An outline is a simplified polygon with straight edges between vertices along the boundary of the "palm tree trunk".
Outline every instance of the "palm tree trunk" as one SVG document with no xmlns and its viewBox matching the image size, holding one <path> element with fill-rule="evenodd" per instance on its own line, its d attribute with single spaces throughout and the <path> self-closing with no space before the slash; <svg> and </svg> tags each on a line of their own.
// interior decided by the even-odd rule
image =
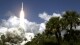
<svg viewBox="0 0 80 45">
<path fill-rule="evenodd" d="M 59 40 L 57 32 L 55 32 L 55 34 L 57 41 L 58 45 L 59 45 Z"/>
<path fill-rule="evenodd" d="M 72 30 L 73 32 L 72 27 L 72 22 L 70 25 L 70 36 L 72 36 L 73 35 Z M 73 43 L 70 43 L 70 45 L 73 45 Z"/>
<path fill-rule="evenodd" d="M 61 35 L 60 31 L 56 31 L 58 32 L 55 32 L 55 35 L 58 42 L 58 45 L 62 45 L 60 43 L 61 39 Z"/>
<path fill-rule="evenodd" d="M 70 25 L 70 30 L 72 30 L 72 22 Z"/>
</svg>

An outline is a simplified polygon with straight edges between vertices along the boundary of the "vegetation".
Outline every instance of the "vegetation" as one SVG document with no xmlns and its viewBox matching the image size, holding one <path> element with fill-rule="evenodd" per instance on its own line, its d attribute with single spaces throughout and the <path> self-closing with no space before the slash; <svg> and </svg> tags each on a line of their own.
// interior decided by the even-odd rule
<svg viewBox="0 0 80 45">
<path fill-rule="evenodd" d="M 79 21 L 80 16 L 77 12 L 73 11 L 66 11 L 65 14 L 62 14 L 62 18 L 58 17 L 53 17 L 46 23 L 46 27 L 45 31 L 41 34 L 37 34 L 32 40 L 32 41 L 26 43 L 25 45 L 80 45 L 80 30 L 77 30 L 76 27 L 80 25 L 80 19 Z M 66 31 L 64 35 L 61 36 L 61 33 L 64 33 L 62 32 L 63 30 Z"/>
</svg>

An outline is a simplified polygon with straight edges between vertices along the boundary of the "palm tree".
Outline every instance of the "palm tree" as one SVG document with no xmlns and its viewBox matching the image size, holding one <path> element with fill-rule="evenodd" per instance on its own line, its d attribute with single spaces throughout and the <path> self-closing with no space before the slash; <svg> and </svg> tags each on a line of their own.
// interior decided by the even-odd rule
<svg viewBox="0 0 80 45">
<path fill-rule="evenodd" d="M 63 16 L 64 21 L 68 24 L 66 25 L 67 27 L 70 26 L 69 30 L 70 29 L 71 31 L 73 27 L 77 28 L 76 27 L 79 21 L 78 17 L 79 19 L 79 14 L 74 11 L 66 11 L 65 15 L 64 13 Z"/>
<path fill-rule="evenodd" d="M 78 26 L 79 23 L 80 23 L 78 18 L 80 17 L 78 13 L 76 13 L 75 11 L 66 11 L 65 14 L 63 14 L 63 16 L 62 16 L 63 18 L 62 19 L 63 19 L 63 23 L 65 27 L 65 30 L 69 31 L 67 32 L 68 35 L 67 35 L 67 37 L 70 37 L 71 40 L 71 37 L 74 38 L 73 36 L 74 36 L 74 29 L 73 28 L 75 28 L 76 29 L 76 26 Z M 69 43 L 73 45 L 73 43 Z M 69 32 L 69 33 L 68 32 Z"/>
<path fill-rule="evenodd" d="M 56 37 L 58 42 L 58 45 L 60 45 L 61 35 L 60 29 L 61 27 L 60 22 L 60 18 L 58 17 L 52 17 L 46 24 L 46 30 L 45 31 L 47 35 L 51 35 L 55 34 Z"/>
</svg>

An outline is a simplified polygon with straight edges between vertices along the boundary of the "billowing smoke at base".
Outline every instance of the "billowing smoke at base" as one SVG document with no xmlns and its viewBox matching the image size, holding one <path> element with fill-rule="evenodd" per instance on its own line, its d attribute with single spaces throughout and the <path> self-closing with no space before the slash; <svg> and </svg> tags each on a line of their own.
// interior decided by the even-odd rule
<svg viewBox="0 0 80 45">
<path fill-rule="evenodd" d="M 0 42 L 3 44 L 12 45 L 16 45 L 14 44 L 19 45 L 23 45 L 29 41 L 31 41 L 32 38 L 34 38 L 34 35 L 42 31 L 39 31 L 39 29 L 42 30 L 42 29 L 41 25 L 42 25 L 43 25 L 42 23 L 40 26 L 40 24 L 34 23 L 36 22 L 31 22 L 24 18 L 25 17 L 23 9 L 23 4 L 22 2 L 22 7 L 20 13 L 20 17 L 19 18 L 15 16 L 11 16 L 8 20 L 2 20 L 2 23 L 0 23 L 0 38 L 1 36 Z"/>
<path fill-rule="evenodd" d="M 21 21 L 19 19 L 18 17 L 15 16 L 12 16 L 8 20 L 2 20 L 2 22 L 0 26 L 0 35 L 1 37 L 4 35 L 5 36 L 6 42 L 5 43 L 9 44 L 9 43 L 12 44 L 15 43 L 16 44 L 24 45 L 26 42 L 31 41 L 31 38 L 33 38 L 34 37 L 34 34 L 37 34 L 34 31 L 38 32 L 38 29 L 39 29 L 39 24 L 36 24 L 35 22 L 30 22 L 27 19 L 25 19 L 24 24 L 25 24 L 25 30 L 23 28 L 20 27 L 20 23 L 19 22 Z M 38 27 L 35 29 L 35 27 Z M 2 35 L 2 36 L 1 36 Z M 9 39 L 8 39 L 9 38 Z"/>
</svg>

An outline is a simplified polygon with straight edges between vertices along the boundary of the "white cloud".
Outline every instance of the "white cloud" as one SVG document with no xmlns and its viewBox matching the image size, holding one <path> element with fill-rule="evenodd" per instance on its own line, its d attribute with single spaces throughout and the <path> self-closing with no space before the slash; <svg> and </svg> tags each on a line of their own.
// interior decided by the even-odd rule
<svg viewBox="0 0 80 45">
<path fill-rule="evenodd" d="M 28 39 L 26 40 L 31 40 L 29 39 L 35 35 L 33 34 L 37 34 L 39 31 L 40 24 L 38 24 L 35 22 L 31 22 L 26 19 L 25 20 L 25 27 L 26 29 L 25 30 L 21 29 L 19 25 L 20 23 L 19 22 L 19 18 L 15 16 L 11 16 L 8 20 L 2 20 L 2 22 L 0 26 L 0 35 L 1 33 L 7 35 L 5 34 L 10 33 L 10 36 L 14 37 L 17 36 L 23 37 Z M 30 38 L 30 36 L 31 36 L 31 37 Z"/>
<path fill-rule="evenodd" d="M 61 14 L 55 13 L 54 13 L 51 15 L 49 15 L 45 12 L 40 14 L 39 13 L 39 17 L 46 21 L 47 21 L 52 17 L 58 17 L 62 18 Z"/>
<path fill-rule="evenodd" d="M 15 27 L 19 25 L 19 18 L 16 17 L 16 16 L 12 16 L 7 20 L 2 20 L 1 26 L 10 28 L 11 27 Z"/>
<path fill-rule="evenodd" d="M 0 33 L 6 33 L 7 29 L 6 27 L 0 27 Z"/>
<path fill-rule="evenodd" d="M 13 28 L 17 27 L 18 29 L 19 25 L 19 18 L 15 16 L 11 16 L 8 20 L 2 20 L 2 22 L 0 26 L 0 30 L 1 29 L 8 28 L 6 29 L 10 28 L 8 29 Z M 31 22 L 26 19 L 25 20 L 25 29 L 26 27 L 25 31 L 29 32 L 37 33 L 38 31 L 40 26 L 41 25 L 34 22 Z M 3 27 L 4 27 L 5 28 L 3 28 Z M 37 32 L 36 32 L 36 31 L 37 31 Z"/>
<path fill-rule="evenodd" d="M 45 20 L 46 21 L 48 21 L 49 20 L 51 16 L 44 12 L 44 13 L 39 14 L 39 17 Z"/>
<path fill-rule="evenodd" d="M 50 17 L 58 17 L 62 18 L 61 14 L 57 13 L 52 13 L 54 14 Z"/>
<path fill-rule="evenodd" d="M 45 23 L 41 23 L 40 25 L 39 32 L 42 33 L 45 29 Z"/>
</svg>

